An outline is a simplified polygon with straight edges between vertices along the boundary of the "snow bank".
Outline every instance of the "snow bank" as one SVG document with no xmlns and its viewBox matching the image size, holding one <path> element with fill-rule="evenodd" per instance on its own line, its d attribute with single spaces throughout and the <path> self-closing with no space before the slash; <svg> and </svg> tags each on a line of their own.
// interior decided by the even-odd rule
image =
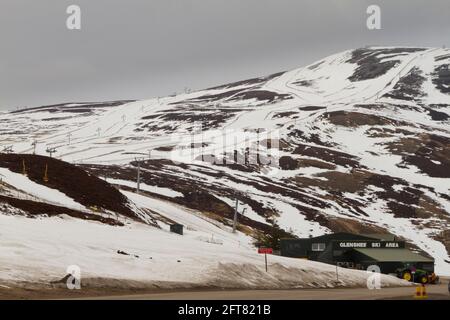
<svg viewBox="0 0 450 320">
<path fill-rule="evenodd" d="M 141 224 L 132 223 L 124 227 L 116 227 L 69 218 L 48 218 L 32 219 L 16 216 L 8 216 L 0 214 L 0 280 L 8 283 L 12 281 L 47 282 L 61 279 L 65 275 L 68 265 L 77 265 L 81 268 L 82 278 L 95 278 L 110 279 L 113 284 L 117 279 L 149 283 L 178 283 L 182 286 L 206 286 L 258 288 L 329 287 L 337 285 L 354 286 L 366 286 L 367 272 L 339 269 L 339 283 L 336 285 L 336 270 L 334 266 L 298 259 L 292 259 L 276 256 L 269 256 L 269 273 L 264 272 L 264 257 L 256 253 L 255 249 L 228 241 L 221 245 L 200 241 L 188 236 L 181 236 Z M 382 275 L 382 286 L 405 285 L 402 280 Z M 130 255 L 117 254 L 118 249 Z"/>
</svg>

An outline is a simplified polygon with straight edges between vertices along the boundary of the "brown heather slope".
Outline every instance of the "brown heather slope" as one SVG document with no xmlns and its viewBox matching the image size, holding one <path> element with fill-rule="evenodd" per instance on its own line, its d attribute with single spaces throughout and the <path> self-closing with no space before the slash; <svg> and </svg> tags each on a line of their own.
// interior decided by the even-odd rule
<svg viewBox="0 0 450 320">
<path fill-rule="evenodd" d="M 95 207 L 101 210 L 109 210 L 128 217 L 136 218 L 135 213 L 127 206 L 128 200 L 117 189 L 106 182 L 78 167 L 66 162 L 44 156 L 27 154 L 0 154 L 0 167 L 4 167 L 16 173 L 23 173 L 23 164 L 25 164 L 25 169 L 29 179 L 35 182 L 60 191 L 84 206 L 89 207 Z M 48 182 L 44 182 L 44 173 L 47 164 L 48 166 Z"/>
</svg>

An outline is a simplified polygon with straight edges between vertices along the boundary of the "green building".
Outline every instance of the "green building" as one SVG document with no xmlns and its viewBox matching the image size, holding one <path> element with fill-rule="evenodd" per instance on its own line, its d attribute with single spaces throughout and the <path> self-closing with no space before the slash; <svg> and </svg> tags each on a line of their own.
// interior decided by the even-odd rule
<svg viewBox="0 0 450 320">
<path fill-rule="evenodd" d="M 335 233 L 312 238 L 294 239 L 281 239 L 280 250 L 282 256 L 307 259 L 345 267 L 364 270 L 373 265 L 380 267 L 382 273 L 395 273 L 399 269 L 403 269 L 409 267 L 413 267 L 431 272 L 434 272 L 434 259 L 407 249 L 404 241 L 398 241 L 394 236 L 381 234 L 373 235 L 362 235 L 347 233 Z"/>
</svg>

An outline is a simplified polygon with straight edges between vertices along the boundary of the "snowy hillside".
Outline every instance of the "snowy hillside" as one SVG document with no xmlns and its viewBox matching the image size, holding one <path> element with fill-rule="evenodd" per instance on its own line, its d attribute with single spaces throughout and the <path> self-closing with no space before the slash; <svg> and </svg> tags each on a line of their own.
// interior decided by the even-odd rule
<svg viewBox="0 0 450 320">
<path fill-rule="evenodd" d="M 241 231 L 249 235 L 256 230 L 270 230 L 274 225 L 294 235 L 305 237 L 338 231 L 365 233 L 388 232 L 403 238 L 412 245 L 428 252 L 436 259 L 436 271 L 441 274 L 450 274 L 450 182 L 450 50 L 435 48 L 386 48 L 378 47 L 346 51 L 326 58 L 303 68 L 199 91 L 143 101 L 98 103 L 73 103 L 22 110 L 0 114 L 0 145 L 7 150 L 10 146 L 13 153 L 47 155 L 46 150 L 55 149 L 54 157 L 73 164 L 120 188 L 126 199 L 122 201 L 121 210 L 133 210 L 136 218 L 154 225 L 161 225 L 156 199 L 192 210 L 177 215 L 173 220 L 181 223 L 194 212 L 200 213 L 223 228 L 229 228 L 233 214 L 234 199 L 238 198 L 246 214 L 239 216 Z M 63 192 L 47 199 L 77 210 L 94 210 Z M 131 192 L 135 185 L 138 160 L 141 168 L 142 194 L 155 198 L 153 203 Z M 12 186 L 16 180 L 12 172 L 2 169 L 3 181 Z M 105 215 L 113 220 L 113 208 L 104 208 Z"/>
</svg>

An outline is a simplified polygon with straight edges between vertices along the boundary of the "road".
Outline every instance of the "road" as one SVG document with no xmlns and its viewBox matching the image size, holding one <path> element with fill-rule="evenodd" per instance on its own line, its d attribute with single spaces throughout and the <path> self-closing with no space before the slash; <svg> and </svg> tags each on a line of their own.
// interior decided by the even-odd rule
<svg viewBox="0 0 450 320">
<path fill-rule="evenodd" d="M 128 300 L 367 300 L 390 299 L 414 299 L 415 287 L 406 287 L 384 288 L 377 290 L 370 290 L 366 288 L 319 289 L 278 290 L 234 290 L 212 291 L 205 290 L 201 291 L 184 291 L 130 295 L 106 296 L 91 298 L 89 299 L 115 300 L 119 299 Z M 431 285 L 427 286 L 428 300 L 435 300 L 450 299 L 450 295 L 447 286 L 447 282 L 437 285 Z"/>
</svg>

